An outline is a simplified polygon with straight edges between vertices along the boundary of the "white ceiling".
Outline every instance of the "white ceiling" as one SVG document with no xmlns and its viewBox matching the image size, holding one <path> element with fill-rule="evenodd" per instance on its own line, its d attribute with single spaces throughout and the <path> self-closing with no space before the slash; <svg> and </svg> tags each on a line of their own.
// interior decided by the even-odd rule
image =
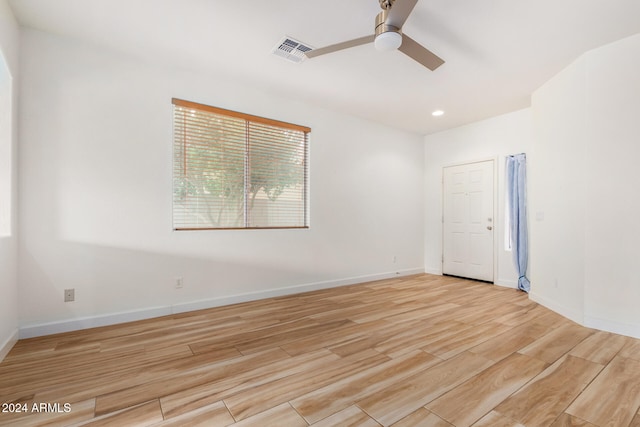
<svg viewBox="0 0 640 427">
<path fill-rule="evenodd" d="M 249 84 L 296 99 L 422 134 L 432 133 L 529 106 L 532 92 L 584 52 L 640 32 L 640 0 L 420 0 L 402 30 L 447 62 L 433 73 L 399 52 L 378 52 L 369 44 L 294 64 L 270 53 L 285 34 L 317 48 L 373 33 L 374 18 L 380 9 L 376 0 L 9 0 L 18 20 L 23 25 L 53 33 L 78 38 L 129 54 L 184 67 L 228 73 L 245 79 Z M 436 109 L 445 109 L 445 116 L 434 118 L 430 113 Z"/>
</svg>

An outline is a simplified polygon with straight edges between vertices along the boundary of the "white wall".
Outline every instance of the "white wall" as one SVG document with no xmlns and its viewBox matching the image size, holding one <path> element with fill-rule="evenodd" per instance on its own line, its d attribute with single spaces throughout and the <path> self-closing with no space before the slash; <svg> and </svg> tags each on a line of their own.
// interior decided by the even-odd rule
<svg viewBox="0 0 640 427">
<path fill-rule="evenodd" d="M 516 288 L 518 276 L 513 265 L 511 252 L 504 251 L 504 176 L 505 156 L 524 152 L 529 153 L 532 147 L 531 109 L 525 109 L 458 128 L 426 136 L 424 140 L 425 152 L 425 271 L 435 274 L 442 274 L 441 258 L 442 254 L 442 167 L 476 160 L 497 159 L 497 169 L 498 187 L 496 192 L 498 212 L 495 219 L 496 257 L 497 271 L 494 271 L 494 283 Z"/>
<path fill-rule="evenodd" d="M 585 121 L 586 94 L 584 89 L 586 76 L 584 60 L 578 60 L 570 67 L 564 70 L 535 92 L 532 99 L 532 105 L 536 145 L 532 153 L 529 171 L 530 204 L 532 217 L 530 222 L 532 238 L 530 242 L 531 278 L 532 283 L 531 298 L 579 323 L 584 323 L 585 245 L 585 228 L 586 178 L 584 145 L 588 134 Z"/>
<path fill-rule="evenodd" d="M 25 29 L 22 33 L 20 149 L 21 233 L 19 268 L 23 297 L 20 302 L 21 337 L 279 294 L 423 271 L 423 146 L 421 137 L 288 100 L 249 88 L 241 81 L 216 73 L 193 73 L 140 62 L 92 46 Z M 171 97 L 186 99 L 311 127 L 311 228 L 307 230 L 272 230 L 175 232 L 171 231 Z M 63 303 L 63 289 L 76 289 L 76 302 Z M 175 276 L 184 277 L 184 289 L 174 290 Z"/>
<path fill-rule="evenodd" d="M 640 34 L 589 53 L 586 57 L 588 68 L 588 93 L 587 112 L 590 142 L 587 148 L 587 160 L 584 168 L 588 171 L 586 185 L 589 195 L 586 206 L 585 301 L 585 321 L 588 325 L 608 329 L 614 328 L 620 332 L 640 337 L 640 280 L 637 267 L 640 256 L 640 192 L 637 187 L 640 181 L 640 79 L 637 74 L 640 67 Z"/>
<path fill-rule="evenodd" d="M 6 0 L 0 0 L 0 205 L 0 273 L 0 362 L 18 339 L 18 301 L 16 216 L 17 209 L 16 173 L 17 156 L 17 80 L 13 77 L 18 75 L 19 28 Z"/>
<path fill-rule="evenodd" d="M 532 209 L 546 213 L 544 221 L 534 223 L 535 240 L 532 249 L 532 263 L 536 287 L 532 297 L 570 317 L 576 317 L 588 326 L 640 337 L 640 283 L 636 267 L 639 256 L 640 224 L 637 219 L 640 208 L 640 193 L 635 189 L 640 179 L 638 160 L 640 156 L 640 81 L 636 75 L 640 64 L 640 34 L 589 52 L 537 91 L 532 102 L 536 132 L 535 168 L 531 188 L 535 188 Z"/>
</svg>

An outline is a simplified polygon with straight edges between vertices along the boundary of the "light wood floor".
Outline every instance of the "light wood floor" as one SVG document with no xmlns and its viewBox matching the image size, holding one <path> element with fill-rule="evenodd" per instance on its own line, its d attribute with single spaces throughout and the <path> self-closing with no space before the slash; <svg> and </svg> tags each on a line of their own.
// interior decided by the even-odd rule
<svg viewBox="0 0 640 427">
<path fill-rule="evenodd" d="M 26 403 L 27 414 L 0 413 L 0 425 L 182 426 L 187 425 L 220 426 L 430 426 L 434 427 L 583 426 L 640 427 L 640 340 L 584 328 L 528 300 L 525 293 L 471 281 L 427 275 L 419 275 L 248 303 L 133 323 L 19 341 L 0 367 L 0 403 Z M 31 412 L 35 403 L 60 403 L 60 412 Z M 64 412 L 63 403 L 70 403 L 71 412 Z"/>
</svg>

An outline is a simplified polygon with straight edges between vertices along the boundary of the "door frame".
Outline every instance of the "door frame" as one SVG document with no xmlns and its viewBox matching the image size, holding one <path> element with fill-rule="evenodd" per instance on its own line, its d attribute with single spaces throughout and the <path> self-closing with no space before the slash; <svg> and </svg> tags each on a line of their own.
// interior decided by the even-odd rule
<svg viewBox="0 0 640 427">
<path fill-rule="evenodd" d="M 499 271 L 498 268 L 498 242 L 501 240 L 497 234 L 498 233 L 502 234 L 502 230 L 498 224 L 503 224 L 502 220 L 498 221 L 500 212 L 498 209 L 499 205 L 499 198 L 502 200 L 498 193 L 498 182 L 499 156 L 497 155 L 492 157 L 487 157 L 466 161 L 443 164 L 441 170 L 441 219 L 440 223 L 441 231 L 441 254 L 440 271 L 443 276 L 444 264 L 444 211 L 445 207 L 444 200 L 445 195 L 444 182 L 444 178 L 445 168 L 451 167 L 460 166 L 489 161 L 493 161 L 493 184 L 492 188 L 493 194 L 493 222 L 494 226 L 493 243 L 493 279 L 492 284 L 496 284 Z"/>
</svg>

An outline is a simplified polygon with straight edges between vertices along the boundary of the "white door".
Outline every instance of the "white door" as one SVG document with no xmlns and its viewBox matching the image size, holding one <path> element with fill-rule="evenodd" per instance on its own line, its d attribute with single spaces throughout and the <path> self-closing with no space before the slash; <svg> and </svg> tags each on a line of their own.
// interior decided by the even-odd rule
<svg viewBox="0 0 640 427">
<path fill-rule="evenodd" d="M 443 168 L 443 274 L 452 275 L 486 281 L 493 282 L 494 248 L 494 160 L 485 161 L 448 167 Z"/>
</svg>

